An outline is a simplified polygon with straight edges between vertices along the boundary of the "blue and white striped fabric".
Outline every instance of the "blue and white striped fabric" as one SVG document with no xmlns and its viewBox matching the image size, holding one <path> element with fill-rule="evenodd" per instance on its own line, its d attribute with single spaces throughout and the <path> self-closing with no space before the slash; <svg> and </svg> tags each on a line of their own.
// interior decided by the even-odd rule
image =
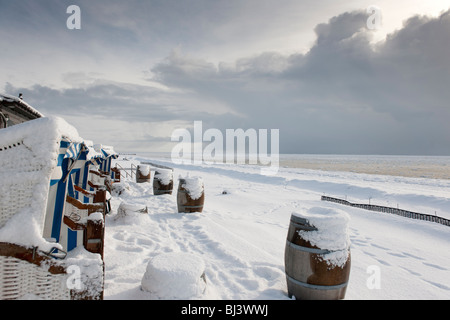
<svg viewBox="0 0 450 320">
<path fill-rule="evenodd" d="M 68 158 L 74 160 L 76 160 L 79 155 L 80 155 L 82 148 L 86 148 L 85 147 L 83 143 L 71 143 L 67 149 L 64 158 Z"/>
<path fill-rule="evenodd" d="M 75 143 L 62 139 L 60 143 L 59 154 L 57 160 L 57 166 L 52 173 L 50 181 L 50 185 L 43 234 L 44 238 L 53 239 L 63 247 L 63 250 L 68 252 L 78 246 L 82 241 L 83 236 L 81 231 L 72 231 L 63 223 L 64 211 L 66 201 L 66 197 L 69 193 L 73 196 L 73 183 L 79 183 L 83 176 L 81 172 L 85 166 L 86 160 L 87 148 L 81 143 Z M 71 188 L 67 188 L 70 184 Z"/>
<path fill-rule="evenodd" d="M 111 165 L 112 159 L 116 159 L 118 158 L 118 154 L 113 151 L 112 148 L 102 148 L 101 151 L 104 156 L 104 160 L 100 165 L 100 170 L 101 170 L 108 173 L 110 176 L 111 174 Z"/>
<path fill-rule="evenodd" d="M 104 158 L 100 156 L 98 156 L 91 158 L 89 161 L 89 163 L 93 165 L 100 166 L 101 164 L 104 160 Z"/>
<path fill-rule="evenodd" d="M 114 159 L 117 159 L 118 158 L 118 154 L 114 152 L 112 152 L 109 150 L 101 149 L 102 152 L 105 158 L 109 158 L 110 157 Z"/>
<path fill-rule="evenodd" d="M 44 238 L 52 238 L 58 242 L 59 240 L 60 230 L 67 188 L 67 183 L 63 183 L 63 178 L 67 172 L 69 163 L 69 159 L 65 158 L 66 152 L 70 145 L 70 141 L 62 140 L 60 143 L 59 153 L 57 159 L 57 166 L 51 174 L 47 208 L 43 233 Z"/>
</svg>

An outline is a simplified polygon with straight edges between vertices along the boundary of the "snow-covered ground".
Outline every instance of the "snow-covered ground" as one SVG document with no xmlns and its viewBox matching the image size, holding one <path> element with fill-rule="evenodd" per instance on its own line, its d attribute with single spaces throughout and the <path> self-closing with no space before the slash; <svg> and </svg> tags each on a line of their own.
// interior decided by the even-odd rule
<svg viewBox="0 0 450 320">
<path fill-rule="evenodd" d="M 106 220 L 105 253 L 105 299 L 158 299 L 156 295 L 141 289 L 141 283 L 150 261 L 167 253 L 178 252 L 193 255 L 203 262 L 207 284 L 205 293 L 190 299 L 233 300 L 288 300 L 284 266 L 284 252 L 290 217 L 293 212 L 301 212 L 312 207 L 339 208 L 350 215 L 349 234 L 351 245 L 351 272 L 346 296 L 347 300 L 372 299 L 450 299 L 450 227 L 430 222 L 419 221 L 382 213 L 377 213 L 320 201 L 322 195 L 346 198 L 351 201 L 391 206 L 450 218 L 450 180 L 444 180 L 326 171 L 296 168 L 281 168 L 276 176 L 262 176 L 258 166 L 242 165 L 175 165 L 166 159 L 152 159 L 153 163 L 174 167 L 174 191 L 172 195 L 153 196 L 152 183 L 136 184 L 133 180 L 122 178 L 120 185 L 125 190 L 112 198 L 112 211 Z M 202 213 L 177 213 L 176 194 L 179 176 L 201 176 L 205 186 L 205 205 Z M 148 213 L 128 211 L 126 216 L 116 213 L 121 203 L 147 208 Z M 128 160 L 120 158 L 116 161 L 124 167 L 150 160 L 137 156 L 127 156 Z"/>
</svg>

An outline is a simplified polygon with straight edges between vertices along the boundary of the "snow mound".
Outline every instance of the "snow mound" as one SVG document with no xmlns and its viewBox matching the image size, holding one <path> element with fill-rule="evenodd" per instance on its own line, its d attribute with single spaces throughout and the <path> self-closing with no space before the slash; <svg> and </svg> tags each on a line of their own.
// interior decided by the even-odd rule
<svg viewBox="0 0 450 320">
<path fill-rule="evenodd" d="M 76 294 L 87 297 L 97 297 L 103 289 L 103 273 L 104 265 L 100 255 L 89 252 L 82 246 L 79 246 L 70 252 L 69 252 L 63 263 L 70 275 L 67 281 L 67 285 Z"/>
<path fill-rule="evenodd" d="M 117 210 L 117 214 L 116 219 L 122 218 L 127 216 L 129 215 L 133 216 L 138 214 L 147 213 L 148 213 L 148 209 L 147 206 L 139 204 L 126 202 L 122 202 Z"/>
<path fill-rule="evenodd" d="M 348 232 L 348 226 L 350 219 L 349 215 L 345 212 L 338 209 L 322 207 L 313 207 L 300 212 L 294 212 L 293 215 L 307 220 L 309 224 L 318 230 L 310 231 L 301 230 L 297 233 L 305 240 L 308 241 L 313 245 L 321 249 L 331 251 L 328 253 L 321 256 L 330 266 L 338 266 L 342 267 L 348 259 L 350 244 L 350 240 Z"/>
<path fill-rule="evenodd" d="M 161 254 L 155 257 L 148 263 L 146 271 L 141 282 L 142 289 L 153 294 L 159 299 L 194 299 L 198 298 L 204 293 L 206 288 L 205 271 L 205 264 L 203 260 L 197 256 L 190 254 L 177 252 Z"/>
</svg>

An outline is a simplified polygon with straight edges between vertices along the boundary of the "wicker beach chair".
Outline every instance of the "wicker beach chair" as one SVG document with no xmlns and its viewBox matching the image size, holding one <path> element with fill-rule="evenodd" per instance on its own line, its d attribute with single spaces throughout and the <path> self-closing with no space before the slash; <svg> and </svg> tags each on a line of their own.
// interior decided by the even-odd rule
<svg viewBox="0 0 450 320">
<path fill-rule="evenodd" d="M 43 118 L 0 130 L 0 299 L 19 299 L 23 298 L 42 299 L 101 299 L 103 295 L 103 281 L 104 267 L 102 259 L 105 204 L 101 203 L 97 204 L 85 204 L 68 196 L 68 186 L 79 178 L 86 151 L 81 141 L 72 141 L 70 136 L 74 131 L 63 119 Z M 67 284 L 71 274 L 67 272 L 73 265 L 82 268 L 87 265 L 98 271 L 89 278 L 83 277 L 82 286 L 74 288 Z M 73 222 L 74 213 L 84 220 Z M 68 136 L 61 134 L 66 131 L 70 132 Z M 65 216 L 72 217 L 70 222 Z"/>
<path fill-rule="evenodd" d="M 26 124 L 22 124 L 23 132 L 19 130 L 20 126 L 2 130 L 2 135 L 0 141 L 0 292 L 0 299 L 16 299 L 27 298 L 50 299 L 70 299 L 71 295 L 70 290 L 65 284 L 68 276 L 64 267 L 59 260 L 66 255 L 61 250 L 53 255 L 51 251 L 45 252 L 31 243 L 20 243 L 25 236 L 20 234 L 34 229 L 33 221 L 42 222 L 45 212 L 45 197 L 42 197 L 41 190 L 48 189 L 48 176 L 51 169 L 48 162 L 27 142 L 27 131 Z M 15 230 L 14 226 L 22 227 Z M 27 235 L 30 242 L 34 241 Z M 23 221 L 22 225 L 17 222 Z"/>
<path fill-rule="evenodd" d="M 10 243 L 0 243 L 0 300 L 29 299 L 58 300 L 69 300 L 71 297 L 71 292 L 66 285 L 68 277 L 65 267 L 59 265 L 53 257 L 47 253 L 43 253 L 36 248 L 30 248 Z"/>
</svg>

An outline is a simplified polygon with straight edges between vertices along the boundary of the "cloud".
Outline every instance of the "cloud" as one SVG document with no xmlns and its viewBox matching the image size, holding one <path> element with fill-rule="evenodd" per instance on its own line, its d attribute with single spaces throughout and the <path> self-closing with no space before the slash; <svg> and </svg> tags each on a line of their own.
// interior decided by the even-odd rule
<svg viewBox="0 0 450 320">
<path fill-rule="evenodd" d="M 316 40 L 308 51 L 289 54 L 277 50 L 263 51 L 228 62 L 218 62 L 206 58 L 191 46 L 176 46 L 164 59 L 160 59 L 145 71 L 147 79 L 139 84 L 110 78 L 110 73 L 94 68 L 88 72 L 86 67 L 74 72 L 59 73 L 66 86 L 56 87 L 45 84 L 25 86 L 5 85 L 5 92 L 13 94 L 22 92 L 29 103 L 45 114 L 54 114 L 68 117 L 80 126 L 81 135 L 89 139 L 94 136 L 130 150 L 135 147 L 145 145 L 145 149 L 151 148 L 151 142 L 162 147 L 174 128 L 191 126 L 194 120 L 203 120 L 203 128 L 234 129 L 280 129 L 280 150 L 284 153 L 353 153 L 376 154 L 450 154 L 450 111 L 448 107 L 450 92 L 447 88 L 450 79 L 450 27 L 449 10 L 436 17 L 416 16 L 406 20 L 402 28 L 388 35 L 385 41 L 377 44 L 372 43 L 374 33 L 366 28 L 368 14 L 364 11 L 353 11 L 334 16 L 327 22 L 318 24 L 314 29 Z M 122 29 L 118 41 L 127 34 L 133 35 L 123 47 L 119 43 L 115 49 L 132 52 L 135 44 L 154 40 L 159 43 L 157 28 L 144 33 L 149 24 L 126 20 L 135 8 L 139 18 L 151 13 L 141 4 L 137 7 L 130 6 L 117 21 L 109 21 L 118 13 L 116 5 L 101 14 L 97 35 L 111 27 Z M 193 43 L 198 44 L 206 42 L 215 34 L 224 37 L 233 33 L 230 23 L 236 20 L 236 3 L 230 7 L 224 7 L 218 18 L 220 27 L 204 31 Z M 169 20 L 167 35 L 175 36 L 177 28 L 183 27 L 185 22 L 178 21 L 182 11 L 170 11 L 175 2 L 168 1 L 163 8 L 167 15 L 158 16 L 151 26 L 165 27 L 162 16 Z M 206 13 L 211 11 L 199 1 L 192 7 L 183 6 L 190 18 L 200 19 L 205 27 L 213 26 L 215 20 Z M 111 40 L 105 39 L 95 46 L 88 45 L 89 53 L 97 50 L 99 59 L 103 57 L 100 48 Z M 185 28 L 180 30 L 180 38 L 189 39 L 196 30 Z M 246 31 L 243 41 L 256 32 L 253 28 Z M 264 16 L 256 15 L 249 20 L 262 22 Z M 126 56 L 138 60 L 144 55 L 140 54 Z M 129 65 L 124 62 L 121 71 Z M 109 66 L 116 66 L 106 59 Z M 95 6 L 89 8 L 92 15 Z"/>
<path fill-rule="evenodd" d="M 213 99 L 208 100 L 189 90 L 172 89 L 152 83 L 148 85 L 141 85 L 104 80 L 96 74 L 87 74 L 80 72 L 63 75 L 64 80 L 72 86 L 65 89 L 57 89 L 41 85 L 34 85 L 30 87 L 16 87 L 9 83 L 6 84 L 4 91 L 13 94 L 22 93 L 26 101 L 45 115 L 59 116 L 64 118 L 78 129 L 80 135 L 86 139 L 117 146 L 118 150 L 133 151 L 140 149 L 150 149 L 154 151 L 169 151 L 172 144 L 170 140 L 171 134 L 175 129 L 192 126 L 193 122 L 198 119 L 211 119 L 228 113 L 234 117 L 238 115 L 224 104 Z"/>
<path fill-rule="evenodd" d="M 450 81 L 450 32 L 449 10 L 436 18 L 416 16 L 406 21 L 403 28 L 389 35 L 386 41 L 374 47 L 371 42 L 372 32 L 366 28 L 367 14 L 363 12 L 349 12 L 339 15 L 315 27 L 317 41 L 307 54 L 282 55 L 275 53 L 265 53 L 237 61 L 233 64 L 213 64 L 208 61 L 174 52 L 165 60 L 152 69 L 156 79 L 165 85 L 194 91 L 202 96 L 215 98 L 244 115 L 237 121 L 232 117 L 222 117 L 208 124 L 223 129 L 240 125 L 249 128 L 279 128 L 284 152 L 293 152 L 423 154 L 450 154 L 450 128 L 447 124 L 450 119 L 448 104 L 450 92 L 446 87 Z"/>
</svg>

